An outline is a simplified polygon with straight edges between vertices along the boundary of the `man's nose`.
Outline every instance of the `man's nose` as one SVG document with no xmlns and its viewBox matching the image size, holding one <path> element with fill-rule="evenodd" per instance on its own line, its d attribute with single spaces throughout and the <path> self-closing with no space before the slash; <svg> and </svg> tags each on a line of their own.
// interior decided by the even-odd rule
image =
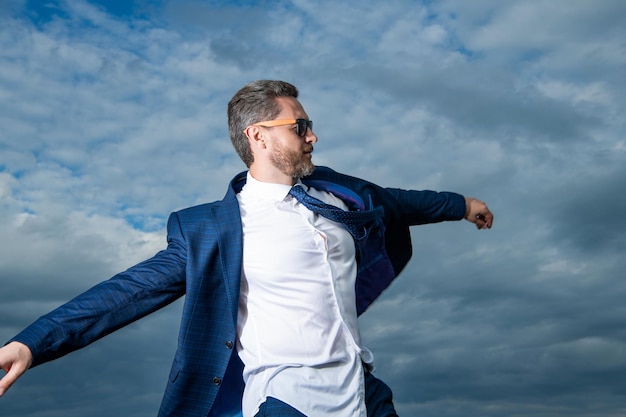
<svg viewBox="0 0 626 417">
<path fill-rule="evenodd" d="M 307 131 L 305 136 L 305 140 L 307 143 L 311 143 L 313 144 L 317 142 L 319 140 L 313 131 L 312 128 L 307 128 Z"/>
</svg>

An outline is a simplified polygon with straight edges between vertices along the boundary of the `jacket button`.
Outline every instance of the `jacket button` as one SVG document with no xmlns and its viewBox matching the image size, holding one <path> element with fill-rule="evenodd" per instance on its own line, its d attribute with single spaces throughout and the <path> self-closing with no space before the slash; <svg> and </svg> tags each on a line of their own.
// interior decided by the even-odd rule
<svg viewBox="0 0 626 417">
<path fill-rule="evenodd" d="M 233 347 L 233 343 L 232 341 L 228 341 L 226 342 L 226 346 L 228 349 L 232 349 Z"/>
<path fill-rule="evenodd" d="M 217 377 L 214 377 L 213 379 L 213 383 L 216 385 L 220 385 L 221 383 L 221 378 Z"/>
</svg>

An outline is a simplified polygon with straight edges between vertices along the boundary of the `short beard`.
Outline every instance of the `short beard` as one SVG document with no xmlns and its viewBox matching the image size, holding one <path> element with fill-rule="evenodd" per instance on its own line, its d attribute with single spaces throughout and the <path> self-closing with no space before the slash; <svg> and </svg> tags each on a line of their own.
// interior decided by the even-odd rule
<svg viewBox="0 0 626 417">
<path fill-rule="evenodd" d="M 315 166 L 311 160 L 301 153 L 291 152 L 281 147 L 277 147 L 269 156 L 270 160 L 274 165 L 277 168 L 283 173 L 293 178 L 298 179 L 312 174 L 315 170 Z"/>
</svg>

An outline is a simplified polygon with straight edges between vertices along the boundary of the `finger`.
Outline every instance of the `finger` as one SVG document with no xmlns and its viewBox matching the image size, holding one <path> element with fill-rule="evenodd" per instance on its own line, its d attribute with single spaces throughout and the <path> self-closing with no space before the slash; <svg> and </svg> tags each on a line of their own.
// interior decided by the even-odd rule
<svg viewBox="0 0 626 417">
<path fill-rule="evenodd" d="M 485 216 L 483 214 L 479 213 L 480 214 L 476 214 L 475 217 L 474 222 L 479 229 L 484 227 L 486 222 Z"/>
<path fill-rule="evenodd" d="M 478 215 L 477 214 L 475 223 L 479 229 L 491 229 L 493 224 L 493 217 L 490 212 L 485 214 Z"/>
<path fill-rule="evenodd" d="M 24 366 L 19 365 L 16 363 L 6 370 L 7 374 L 0 380 L 0 397 L 4 395 L 5 393 L 21 375 L 28 369 Z"/>
<path fill-rule="evenodd" d="M 493 221 L 493 215 L 489 210 L 488 208 L 485 208 L 485 210 L 476 215 L 476 220 L 477 226 L 480 222 L 480 228 L 491 228 Z"/>
<path fill-rule="evenodd" d="M 14 369 L 17 367 L 13 367 L 1 380 L 0 378 L 0 397 L 4 395 L 4 394 L 13 384 L 17 379 L 21 373 Z"/>
<path fill-rule="evenodd" d="M 490 229 L 492 227 L 493 221 L 494 218 L 492 213 L 487 209 L 483 216 L 485 221 L 486 227 Z"/>
</svg>

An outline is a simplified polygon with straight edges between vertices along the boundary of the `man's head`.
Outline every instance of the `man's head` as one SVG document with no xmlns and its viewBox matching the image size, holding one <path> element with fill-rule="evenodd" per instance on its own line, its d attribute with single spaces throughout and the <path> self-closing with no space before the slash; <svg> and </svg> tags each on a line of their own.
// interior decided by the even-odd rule
<svg viewBox="0 0 626 417">
<path fill-rule="evenodd" d="M 298 99 L 298 89 L 293 85 L 284 81 L 266 80 L 258 80 L 248 84 L 242 88 L 233 96 L 228 105 L 228 119 L 230 138 L 237 152 L 248 168 L 253 163 L 253 157 L 247 137 L 244 131 L 248 126 L 258 122 L 275 119 L 281 110 L 276 97 L 290 97 Z"/>
<path fill-rule="evenodd" d="M 282 183 L 292 183 L 295 179 L 311 174 L 315 168 L 311 159 L 314 143 L 318 140 L 312 130 L 312 123 L 297 98 L 298 94 L 296 87 L 286 82 L 262 80 L 250 83 L 237 92 L 228 104 L 229 127 L 231 140 L 241 158 L 250 169 L 250 173 L 257 179 L 262 181 Z"/>
</svg>

